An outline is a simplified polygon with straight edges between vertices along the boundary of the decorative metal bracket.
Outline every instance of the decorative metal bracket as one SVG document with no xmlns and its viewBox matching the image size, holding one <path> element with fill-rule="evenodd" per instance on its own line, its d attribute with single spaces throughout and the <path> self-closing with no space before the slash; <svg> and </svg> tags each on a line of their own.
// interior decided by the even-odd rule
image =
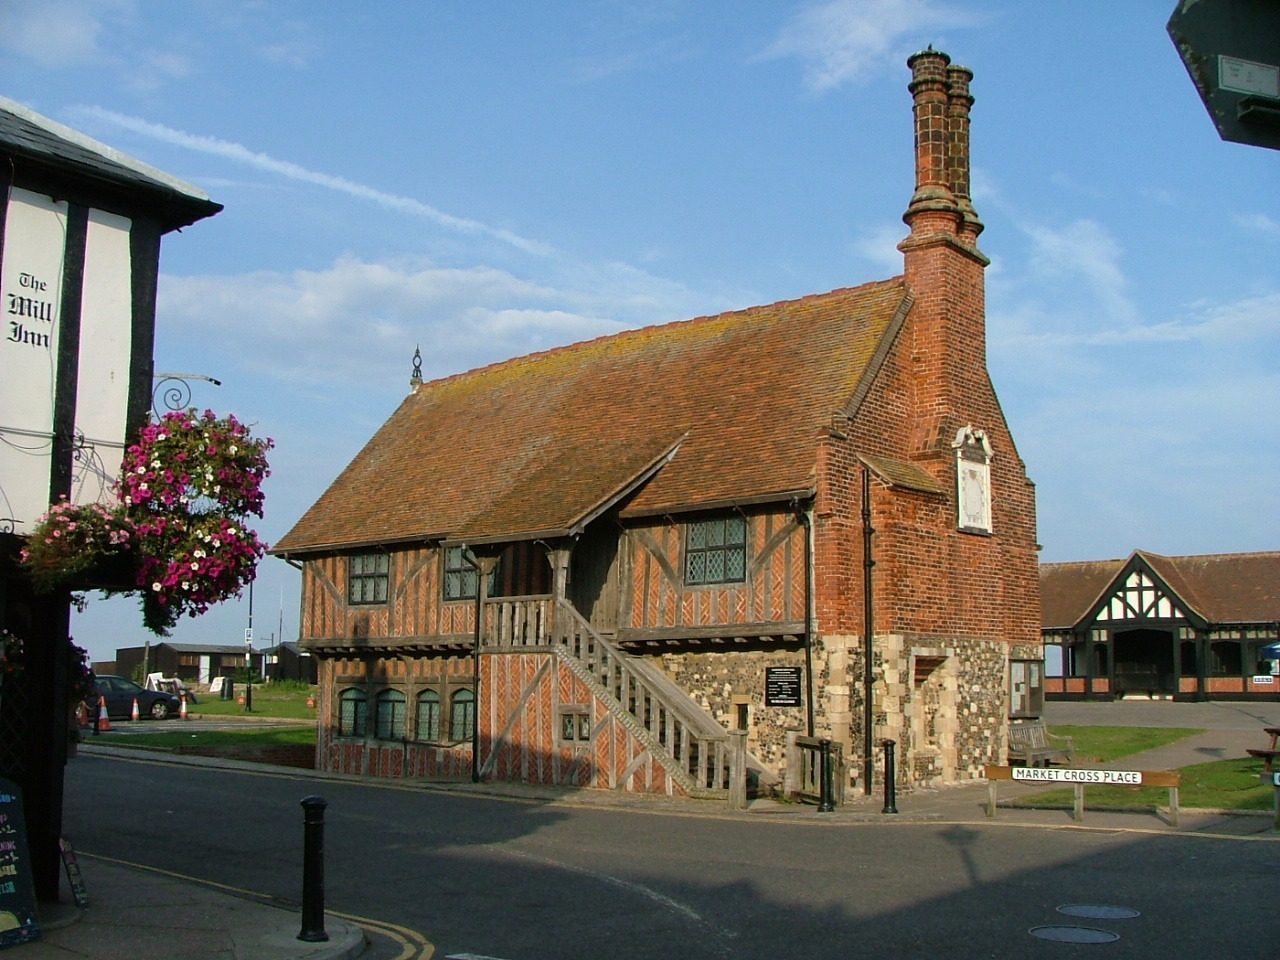
<svg viewBox="0 0 1280 960">
<path fill-rule="evenodd" d="M 156 372 L 153 376 L 154 381 L 152 409 L 158 419 L 166 412 L 172 412 L 187 409 L 191 400 L 191 386 L 188 380 L 202 380 L 217 386 L 221 386 L 221 381 L 207 375 L 196 373 Z"/>
</svg>

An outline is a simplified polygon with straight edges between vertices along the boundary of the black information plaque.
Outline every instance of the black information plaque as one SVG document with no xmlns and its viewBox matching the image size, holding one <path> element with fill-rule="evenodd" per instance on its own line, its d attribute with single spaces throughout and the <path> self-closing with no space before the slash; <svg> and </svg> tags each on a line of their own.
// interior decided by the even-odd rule
<svg viewBox="0 0 1280 960">
<path fill-rule="evenodd" d="M 30 868 L 21 790 L 9 780 L 0 777 L 0 949 L 36 940 L 40 935 L 36 912 L 36 902 Z"/>
<path fill-rule="evenodd" d="M 764 702 L 766 706 L 789 707 L 798 707 L 802 705 L 802 671 L 800 667 L 766 667 L 765 696 Z"/>
</svg>

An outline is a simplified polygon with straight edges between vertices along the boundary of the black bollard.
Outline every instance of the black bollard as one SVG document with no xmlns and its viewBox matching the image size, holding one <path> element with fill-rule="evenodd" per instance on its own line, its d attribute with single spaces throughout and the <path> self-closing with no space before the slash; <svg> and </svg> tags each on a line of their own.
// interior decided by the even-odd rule
<svg viewBox="0 0 1280 960">
<path fill-rule="evenodd" d="M 818 812 L 830 812 L 834 811 L 831 760 L 830 750 L 831 740 L 823 738 L 819 741 L 820 747 L 820 800 L 818 808 Z"/>
<path fill-rule="evenodd" d="M 327 803 L 321 796 L 309 796 L 300 801 L 304 811 L 304 841 L 302 923 L 297 939 L 308 942 L 327 942 L 329 938 L 324 926 L 324 855 L 323 851 L 324 813 Z"/>
<path fill-rule="evenodd" d="M 895 740 L 884 740 L 885 764 L 884 806 L 881 814 L 897 814 L 896 801 Z"/>
</svg>

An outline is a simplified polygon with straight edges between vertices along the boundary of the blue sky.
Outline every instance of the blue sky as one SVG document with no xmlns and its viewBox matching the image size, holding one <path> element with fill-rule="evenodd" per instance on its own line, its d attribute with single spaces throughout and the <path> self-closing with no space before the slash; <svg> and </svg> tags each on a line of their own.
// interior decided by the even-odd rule
<svg viewBox="0 0 1280 960">
<path fill-rule="evenodd" d="M 196 382 L 193 403 L 246 418 L 277 443 L 262 535 L 274 542 L 308 507 L 407 393 L 413 349 L 420 344 L 427 378 L 613 331 L 801 296 L 898 274 L 913 169 L 906 55 L 931 43 L 974 70 L 973 152 L 975 204 L 987 227 L 989 359 L 993 380 L 1037 490 L 1043 560 L 1122 557 L 1135 548 L 1178 554 L 1276 549 L 1280 467 L 1280 153 L 1220 142 L 1164 30 L 1174 0 L 848 0 L 786 3 L 755 0 L 331 4 L 283 0 L 0 0 L 0 93 L 204 188 L 226 210 L 164 241 L 158 312 L 157 368 L 216 376 L 222 386 Z M 265 561 L 254 594 L 257 638 L 297 637 L 298 574 L 276 559 Z M 132 601 L 94 601 L 72 630 L 97 660 L 146 639 Z M 178 642 L 242 643 L 248 598 L 179 625 Z"/>
</svg>

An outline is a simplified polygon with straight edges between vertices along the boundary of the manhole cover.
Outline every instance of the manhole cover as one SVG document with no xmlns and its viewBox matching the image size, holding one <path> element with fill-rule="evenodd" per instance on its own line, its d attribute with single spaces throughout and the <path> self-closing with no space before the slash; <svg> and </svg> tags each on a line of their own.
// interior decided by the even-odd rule
<svg viewBox="0 0 1280 960">
<path fill-rule="evenodd" d="M 1082 904 L 1067 904 L 1057 907 L 1058 912 L 1069 916 L 1090 919 L 1110 920 L 1131 919 L 1141 916 L 1140 912 L 1130 908 L 1104 905 Z"/>
<path fill-rule="evenodd" d="M 1112 942 L 1119 939 L 1119 935 L 1109 931 L 1096 928 L 1064 925 L 1065 926 L 1043 926 L 1031 928 L 1029 932 L 1032 936 L 1042 939 L 1057 942 L 1087 944 Z"/>
</svg>

